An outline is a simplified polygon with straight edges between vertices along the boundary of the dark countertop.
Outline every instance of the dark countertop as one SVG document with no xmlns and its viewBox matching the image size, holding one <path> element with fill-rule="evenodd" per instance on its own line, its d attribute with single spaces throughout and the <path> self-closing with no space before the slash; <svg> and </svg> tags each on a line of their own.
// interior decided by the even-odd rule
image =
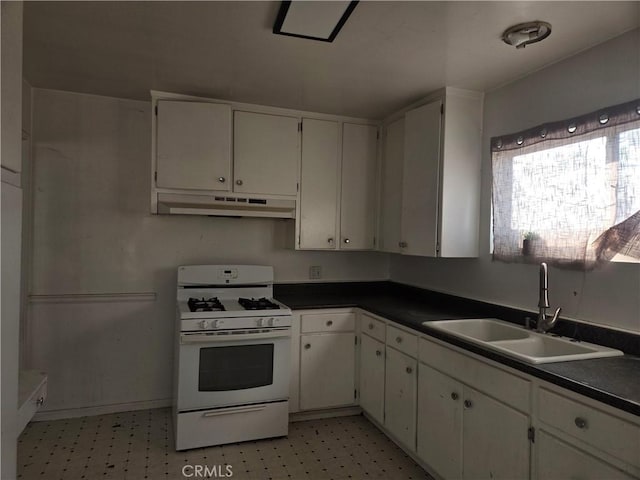
<svg viewBox="0 0 640 480">
<path fill-rule="evenodd" d="M 391 282 L 373 282 L 367 283 L 275 285 L 275 298 L 294 310 L 357 307 L 497 362 L 633 414 L 640 417 L 640 356 L 626 354 L 621 357 L 614 357 L 532 365 L 471 343 L 457 337 L 426 327 L 421 323 L 427 321 L 466 318 L 493 317 L 522 324 L 524 317 L 528 313 L 515 310 L 405 286 Z M 627 352 L 627 346 L 636 347 L 638 338 L 625 333 L 619 343 L 612 346 L 610 337 L 614 331 L 608 330 L 602 334 L 603 342 L 594 341 L 594 336 L 604 329 L 595 326 L 595 332 L 581 331 L 577 338 L 617 348 Z M 574 324 L 571 328 L 566 321 L 560 334 L 568 335 L 566 331 L 577 330 Z"/>
</svg>

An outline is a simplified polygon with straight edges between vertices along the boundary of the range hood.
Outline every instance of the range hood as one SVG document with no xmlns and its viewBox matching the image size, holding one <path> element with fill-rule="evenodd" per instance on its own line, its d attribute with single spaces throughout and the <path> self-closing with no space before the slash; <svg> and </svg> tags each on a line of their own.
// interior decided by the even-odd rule
<svg viewBox="0 0 640 480">
<path fill-rule="evenodd" d="M 158 214 L 175 214 L 243 217 L 290 218 L 295 218 L 296 203 L 294 199 L 280 199 L 262 198 L 258 196 L 234 195 L 233 194 L 216 196 L 202 195 L 166 194 L 158 193 Z"/>
</svg>

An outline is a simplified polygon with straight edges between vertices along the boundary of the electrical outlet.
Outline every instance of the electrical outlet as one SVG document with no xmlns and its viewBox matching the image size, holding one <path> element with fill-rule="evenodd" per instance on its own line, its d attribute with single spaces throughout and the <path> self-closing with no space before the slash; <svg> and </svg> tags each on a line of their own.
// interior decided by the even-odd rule
<svg viewBox="0 0 640 480">
<path fill-rule="evenodd" d="M 312 279 L 320 279 L 321 277 L 321 266 L 310 266 L 309 271 L 309 278 Z"/>
</svg>

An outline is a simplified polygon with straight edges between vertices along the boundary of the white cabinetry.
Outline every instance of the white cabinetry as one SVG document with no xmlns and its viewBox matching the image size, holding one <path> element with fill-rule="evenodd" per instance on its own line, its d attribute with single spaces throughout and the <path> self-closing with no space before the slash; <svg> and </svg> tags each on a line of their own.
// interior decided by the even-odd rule
<svg viewBox="0 0 640 480">
<path fill-rule="evenodd" d="M 375 221 L 377 146 L 377 134 L 378 130 L 377 126 L 343 123 L 341 202 L 340 229 L 340 248 L 358 250 L 374 249 L 375 244 Z"/>
<path fill-rule="evenodd" d="M 366 335 L 361 335 L 360 352 L 360 365 L 365 367 L 361 367 L 359 378 L 359 402 L 361 407 L 365 411 L 380 424 L 384 423 L 385 370 L 385 347 L 384 343 Z"/>
<path fill-rule="evenodd" d="M 383 161 L 381 169 L 380 214 L 379 237 L 379 249 L 386 252 L 400 253 L 403 183 L 404 141 L 405 123 L 404 116 L 387 125 L 383 132 Z"/>
<path fill-rule="evenodd" d="M 363 250 L 373 249 L 375 244 L 377 144 L 378 127 L 373 125 L 345 123 L 304 118 L 303 123 L 299 220 L 297 224 L 296 249 Z"/>
<path fill-rule="evenodd" d="M 418 392 L 418 431 L 417 448 L 418 456 L 444 478 L 491 479 L 524 479 L 529 477 L 530 457 L 529 427 L 531 422 L 528 413 L 530 385 L 528 381 L 429 341 L 421 338 Z M 486 394 L 475 388 L 488 389 Z M 509 396 L 502 392 L 512 392 Z"/>
<path fill-rule="evenodd" d="M 299 140 L 298 125 L 299 121 L 297 117 L 237 111 L 234 114 L 234 155 L 234 192 L 245 193 L 296 196 L 298 186 Z"/>
<path fill-rule="evenodd" d="M 537 478 L 541 480 L 548 479 L 613 480 L 630 480 L 634 478 L 580 450 L 546 432 L 541 431 L 537 439 L 537 444 L 539 459 L 537 473 Z"/>
<path fill-rule="evenodd" d="M 386 352 L 385 395 L 385 426 L 393 436 L 412 451 L 415 451 L 416 437 L 416 414 L 417 392 L 417 361 L 413 358 L 398 351 L 393 348 L 387 347 Z"/>
<path fill-rule="evenodd" d="M 339 194 L 338 188 L 340 176 L 339 122 L 333 121 L 319 120 L 304 118 L 303 127 L 300 194 L 300 212 L 298 226 L 298 240 L 297 245 L 299 249 L 336 249 Z"/>
<path fill-rule="evenodd" d="M 629 478 L 640 477 L 640 426 L 637 417 L 631 416 L 554 386 L 540 386 L 537 390 L 539 423 L 537 439 L 537 478 L 541 480 L 548 478 L 583 478 L 587 479 L 606 478 Z"/>
<path fill-rule="evenodd" d="M 229 191 L 231 182 L 231 109 L 229 105 L 212 103 L 159 100 L 157 104 L 157 142 L 156 185 L 161 188 Z"/>
<path fill-rule="evenodd" d="M 402 188 L 401 215 L 398 244 L 393 246 L 394 230 L 398 232 L 397 210 L 398 199 L 389 193 L 399 182 L 397 178 L 384 179 L 385 194 L 381 198 L 381 232 L 384 237 L 382 250 L 412 255 L 452 257 L 474 257 L 478 255 L 478 240 L 480 184 L 482 99 L 479 93 L 448 88 L 426 99 L 425 103 L 405 112 L 403 125 L 399 125 L 396 120 L 385 128 L 386 144 L 382 167 L 384 172 L 393 171 L 402 154 Z M 398 143 L 400 129 L 404 129 L 404 143 L 401 149 Z"/>
<path fill-rule="evenodd" d="M 301 315 L 300 358 L 300 410 L 309 410 L 351 405 L 355 404 L 355 313 L 315 313 Z"/>
</svg>

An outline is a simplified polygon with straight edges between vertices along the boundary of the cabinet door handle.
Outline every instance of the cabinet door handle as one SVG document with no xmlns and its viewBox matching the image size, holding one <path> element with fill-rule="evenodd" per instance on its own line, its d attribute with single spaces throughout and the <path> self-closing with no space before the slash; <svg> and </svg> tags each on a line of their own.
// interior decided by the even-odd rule
<svg viewBox="0 0 640 480">
<path fill-rule="evenodd" d="M 467 400 L 464 401 L 464 407 L 465 409 L 469 409 L 473 407 L 473 405 L 472 401 L 467 399 Z"/>
<path fill-rule="evenodd" d="M 237 179 L 239 180 L 236 180 L 236 184 L 240 186 L 243 185 L 243 181 L 241 179 Z"/>
<path fill-rule="evenodd" d="M 401 343 L 402 341 L 402 337 L 398 336 L 397 338 L 396 336 L 396 341 L 397 343 Z"/>
<path fill-rule="evenodd" d="M 225 177 L 218 177 L 218 181 L 221 183 L 224 183 L 226 181 Z"/>
<path fill-rule="evenodd" d="M 311 345 L 307 343 L 307 344 L 304 345 L 305 350 L 306 349 L 310 349 Z"/>
<path fill-rule="evenodd" d="M 333 321 L 332 320 L 328 320 L 326 323 L 326 326 L 330 326 L 329 327 L 333 325 Z"/>
<path fill-rule="evenodd" d="M 451 393 L 451 397 L 453 400 L 457 400 L 459 398 L 459 394 L 457 392 L 453 392 Z"/>
<path fill-rule="evenodd" d="M 376 356 L 381 356 L 382 354 L 383 353 L 379 350 L 376 350 Z"/>
<path fill-rule="evenodd" d="M 412 367 L 406 367 L 406 373 L 411 374 L 413 371 Z"/>
<path fill-rule="evenodd" d="M 334 239 L 331 237 L 327 239 L 327 241 L 329 244 L 333 244 L 334 243 Z"/>
<path fill-rule="evenodd" d="M 403 241 L 400 241 L 402 242 L 398 242 L 400 243 L 398 244 L 400 248 L 405 248 L 407 247 L 407 243 Z"/>
<path fill-rule="evenodd" d="M 344 238 L 344 242 L 345 244 L 349 244 L 350 243 L 350 239 L 348 238 Z"/>
<path fill-rule="evenodd" d="M 586 429 L 588 425 L 587 424 L 587 420 L 581 417 L 576 417 L 574 421 L 575 425 L 580 429 Z"/>
<path fill-rule="evenodd" d="M 371 323 L 369 323 L 368 326 L 369 330 L 372 330 L 374 327 L 375 326 Z"/>
<path fill-rule="evenodd" d="M 41 406 L 44 404 L 44 398 L 45 397 L 41 396 L 37 398 L 36 402 L 36 406 L 40 407 Z"/>
</svg>

